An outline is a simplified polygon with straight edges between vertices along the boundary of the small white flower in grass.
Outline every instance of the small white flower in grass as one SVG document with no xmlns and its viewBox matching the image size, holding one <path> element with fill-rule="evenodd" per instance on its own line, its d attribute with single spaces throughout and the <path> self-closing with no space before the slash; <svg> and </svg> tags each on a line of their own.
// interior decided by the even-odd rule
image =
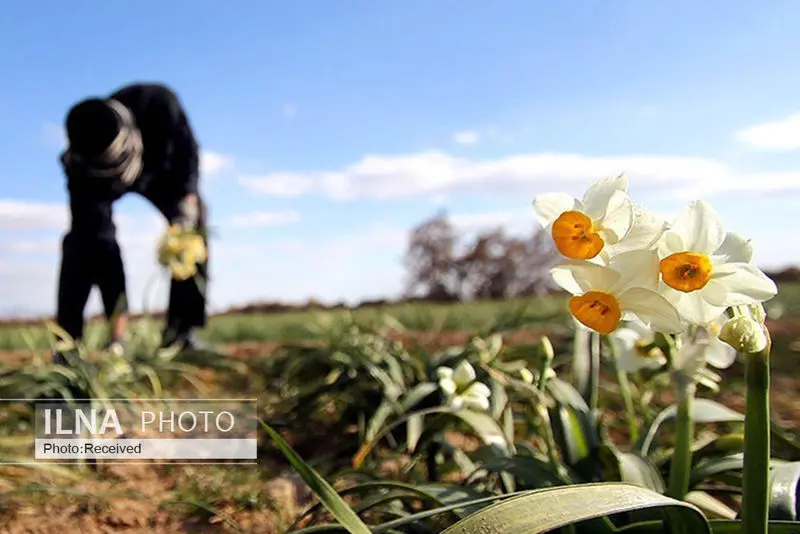
<svg viewBox="0 0 800 534">
<path fill-rule="evenodd" d="M 617 352 L 619 368 L 626 373 L 633 373 L 645 369 L 659 369 L 668 361 L 661 350 L 656 347 L 652 347 L 656 334 L 641 321 L 635 320 L 619 328 L 610 335 L 610 340 L 614 345 Z"/>
<path fill-rule="evenodd" d="M 469 362 L 462 360 L 454 369 L 444 366 L 437 368 L 437 374 L 439 387 L 447 396 L 449 405 L 456 409 L 465 408 L 481 411 L 489 410 L 491 390 L 485 384 L 476 381 L 476 372 Z"/>
<path fill-rule="evenodd" d="M 582 201 L 574 198 L 566 193 L 549 193 L 541 195 L 535 199 L 533 205 L 542 226 L 548 229 L 552 236 L 558 251 L 567 258 L 586 260 L 594 258 L 599 255 L 606 245 L 616 244 L 627 235 L 633 222 L 633 205 L 627 193 L 627 179 L 623 174 L 618 177 L 603 179 L 593 184 L 586 192 Z"/>
<path fill-rule="evenodd" d="M 759 303 L 770 299 L 778 293 L 775 283 L 751 263 L 753 252 L 750 242 L 735 234 L 724 232 L 721 217 L 704 201 L 694 201 L 683 211 L 665 233 L 659 246 L 661 285 L 661 291 L 676 307 L 685 320 L 693 324 L 703 325 L 718 317 L 730 306 Z"/>
<path fill-rule="evenodd" d="M 569 301 L 570 312 L 581 324 L 601 334 L 609 334 L 616 330 L 622 320 L 638 318 L 654 330 L 667 333 L 676 333 L 682 330 L 680 318 L 674 306 L 658 292 L 658 257 L 654 251 L 643 250 L 627 252 L 614 257 L 608 267 L 580 261 L 566 261 L 551 270 L 554 281 L 573 296 Z"/>
</svg>

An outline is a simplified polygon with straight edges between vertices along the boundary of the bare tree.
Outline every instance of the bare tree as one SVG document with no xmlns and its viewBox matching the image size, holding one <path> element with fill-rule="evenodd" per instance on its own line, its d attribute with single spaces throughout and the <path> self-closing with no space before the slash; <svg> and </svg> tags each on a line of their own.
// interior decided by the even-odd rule
<svg viewBox="0 0 800 534">
<path fill-rule="evenodd" d="M 405 258 L 405 264 L 408 274 L 406 294 L 410 296 L 419 295 L 435 300 L 454 300 L 458 298 L 456 286 L 458 277 L 454 277 L 453 267 L 454 257 L 457 236 L 455 230 L 448 218 L 446 212 L 441 212 L 432 218 L 424 222 L 412 230 Z"/>
<path fill-rule="evenodd" d="M 468 242 L 464 235 L 458 235 L 445 213 L 441 213 L 412 230 L 406 258 L 408 273 L 408 295 L 418 294 L 432 300 L 447 300 L 496 299 L 543 294 L 551 287 L 549 271 L 558 256 L 549 236 L 541 230 L 533 230 L 529 237 L 522 238 L 510 236 L 500 227 L 480 233 Z"/>
</svg>

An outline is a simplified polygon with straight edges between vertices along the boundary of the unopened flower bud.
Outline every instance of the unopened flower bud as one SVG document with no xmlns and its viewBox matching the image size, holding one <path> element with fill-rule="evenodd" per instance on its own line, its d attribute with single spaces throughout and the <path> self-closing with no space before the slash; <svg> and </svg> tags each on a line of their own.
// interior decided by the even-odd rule
<svg viewBox="0 0 800 534">
<path fill-rule="evenodd" d="M 718 337 L 722 341 L 728 344 L 739 352 L 746 353 L 756 353 L 765 349 L 768 343 L 768 340 L 761 324 L 751 316 L 747 315 L 741 315 L 728 320 L 722 328 Z"/>
<path fill-rule="evenodd" d="M 539 349 L 540 353 L 545 360 L 549 363 L 554 359 L 554 350 L 552 344 L 547 336 L 542 336 L 539 341 Z"/>
<path fill-rule="evenodd" d="M 534 376 L 532 372 L 528 369 L 527 368 L 523 368 L 519 370 L 520 378 L 521 376 L 522 381 L 528 384 L 532 384 L 534 380 Z"/>
</svg>

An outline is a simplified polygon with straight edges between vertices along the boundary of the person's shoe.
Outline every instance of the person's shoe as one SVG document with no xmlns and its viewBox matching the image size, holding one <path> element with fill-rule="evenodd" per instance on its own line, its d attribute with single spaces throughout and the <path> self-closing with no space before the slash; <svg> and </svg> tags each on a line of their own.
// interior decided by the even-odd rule
<svg viewBox="0 0 800 534">
<path fill-rule="evenodd" d="M 118 339 L 110 338 L 103 348 L 104 351 L 110 352 L 116 356 L 121 357 L 125 354 L 127 347 L 125 341 L 122 339 Z"/>
<path fill-rule="evenodd" d="M 189 350 L 198 351 L 210 351 L 214 350 L 211 346 L 198 338 L 194 330 L 187 330 L 189 331 L 180 332 L 176 335 L 172 336 L 165 334 L 162 338 L 161 348 L 170 348 L 177 347 L 181 351 Z"/>
</svg>

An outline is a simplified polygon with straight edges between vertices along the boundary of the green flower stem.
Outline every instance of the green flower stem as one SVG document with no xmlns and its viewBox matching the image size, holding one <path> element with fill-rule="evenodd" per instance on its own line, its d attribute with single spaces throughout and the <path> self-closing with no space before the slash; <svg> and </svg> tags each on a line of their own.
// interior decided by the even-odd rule
<svg viewBox="0 0 800 534">
<path fill-rule="evenodd" d="M 533 407 L 537 414 L 537 418 L 540 424 L 539 433 L 544 438 L 548 458 L 551 468 L 555 473 L 564 475 L 564 468 L 559 459 L 558 454 L 558 449 L 552 427 L 547 407 L 542 402 L 532 399 Z M 536 387 L 540 393 L 544 393 L 547 381 L 547 372 L 551 367 L 552 360 L 544 358 L 540 371 L 539 380 Z"/>
<path fill-rule="evenodd" d="M 763 351 L 745 355 L 746 404 L 744 446 L 743 499 L 741 515 L 742 521 L 742 532 L 748 534 L 767 534 L 768 527 L 770 435 L 770 417 L 769 394 L 770 372 L 769 368 L 770 342 Z"/>
<path fill-rule="evenodd" d="M 675 426 L 675 444 L 669 474 L 667 496 L 677 499 L 682 500 L 689 491 L 692 458 L 693 422 L 692 416 L 693 402 L 696 388 L 696 384 L 688 379 L 680 381 L 676 388 L 678 395 L 678 405 Z"/>
<path fill-rule="evenodd" d="M 556 473 L 560 475 L 565 475 L 565 470 L 559 459 L 558 452 L 558 448 L 552 428 L 552 426 L 547 408 L 541 404 L 535 404 L 534 409 L 537 414 L 537 419 L 539 422 L 539 427 L 538 431 L 544 440 L 548 459 L 551 469 Z"/>
<path fill-rule="evenodd" d="M 626 373 L 620 368 L 618 351 L 610 338 L 606 335 L 606 343 L 609 349 L 609 353 L 613 364 L 617 380 L 623 400 L 626 412 L 626 416 L 629 432 L 629 438 L 631 442 L 637 442 L 639 434 L 639 426 L 629 381 Z"/>
<path fill-rule="evenodd" d="M 590 341 L 590 365 L 589 384 L 588 386 L 590 397 L 587 404 L 594 413 L 598 409 L 599 394 L 600 372 L 600 361 L 601 357 L 600 344 L 600 334 L 596 332 L 592 331 Z"/>
</svg>

